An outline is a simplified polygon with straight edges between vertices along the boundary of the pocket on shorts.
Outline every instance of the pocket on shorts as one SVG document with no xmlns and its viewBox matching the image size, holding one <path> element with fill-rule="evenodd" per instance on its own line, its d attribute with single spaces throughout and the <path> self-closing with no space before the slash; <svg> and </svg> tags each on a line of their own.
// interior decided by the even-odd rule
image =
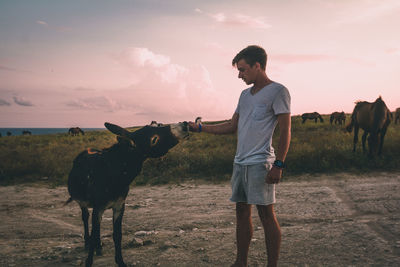
<svg viewBox="0 0 400 267">
<path fill-rule="evenodd" d="M 231 179 L 231 184 L 233 184 L 235 180 L 237 180 L 240 172 L 240 168 L 237 164 L 233 164 L 232 174 Z"/>
</svg>

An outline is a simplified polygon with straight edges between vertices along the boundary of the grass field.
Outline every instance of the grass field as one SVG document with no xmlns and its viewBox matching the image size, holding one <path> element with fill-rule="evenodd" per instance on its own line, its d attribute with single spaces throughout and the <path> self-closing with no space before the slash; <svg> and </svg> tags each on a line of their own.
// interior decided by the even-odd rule
<svg viewBox="0 0 400 267">
<path fill-rule="evenodd" d="M 324 123 L 309 121 L 302 125 L 300 116 L 292 116 L 292 141 L 286 161 L 287 165 L 285 176 L 289 179 L 295 175 L 343 172 L 362 173 L 373 171 L 400 171 L 400 125 L 391 124 L 386 135 L 382 156 L 371 159 L 362 153 L 361 142 L 359 142 L 356 153 L 351 152 L 352 146 L 353 134 L 344 133 L 344 126 L 329 124 L 329 117 L 324 115 Z M 97 148 L 103 148 L 112 145 L 115 141 L 115 135 L 105 130 L 89 132 L 83 136 L 70 136 L 66 134 L 62 134 L 27 136 L 12 136 L 0 138 L 0 184 L 5 185 L 29 182 L 39 182 L 54 185 L 61 185 L 65 184 L 75 156 L 88 147 Z M 184 141 L 171 150 L 167 155 L 159 159 L 149 159 L 145 162 L 142 173 L 135 180 L 135 184 L 162 184 L 172 182 L 180 182 L 190 179 L 200 179 L 212 181 L 221 181 L 230 180 L 232 165 L 236 147 L 236 135 L 221 135 L 201 134 L 193 133 L 190 138 Z M 275 135 L 273 144 L 277 146 L 279 136 Z M 361 140 L 361 130 L 359 138 Z"/>
</svg>

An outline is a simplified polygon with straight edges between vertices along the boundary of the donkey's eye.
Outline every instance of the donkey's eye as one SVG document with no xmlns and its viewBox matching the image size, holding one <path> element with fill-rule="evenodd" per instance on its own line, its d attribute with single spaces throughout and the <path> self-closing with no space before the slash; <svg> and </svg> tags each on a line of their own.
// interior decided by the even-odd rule
<svg viewBox="0 0 400 267">
<path fill-rule="evenodd" d="M 155 146 L 159 141 L 159 136 L 157 135 L 155 135 L 151 137 L 150 145 L 153 146 Z"/>
</svg>

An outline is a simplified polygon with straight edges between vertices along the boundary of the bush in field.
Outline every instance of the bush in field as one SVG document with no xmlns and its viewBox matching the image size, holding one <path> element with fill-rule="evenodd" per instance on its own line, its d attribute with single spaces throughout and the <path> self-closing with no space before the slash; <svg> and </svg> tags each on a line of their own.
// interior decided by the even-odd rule
<svg viewBox="0 0 400 267">
<path fill-rule="evenodd" d="M 344 133 L 344 125 L 330 125 L 328 116 L 324 115 L 324 123 L 308 121 L 303 125 L 299 116 L 292 117 L 292 141 L 286 161 L 288 167 L 285 171 L 285 176 L 289 178 L 294 175 L 319 173 L 348 172 L 357 173 L 375 171 L 400 171 L 400 126 L 391 124 L 386 135 L 382 156 L 371 159 L 362 153 L 361 144 L 361 131 L 356 153 L 352 153 L 353 134 Z M 109 146 L 116 142 L 115 136 L 106 130 L 89 132 L 82 136 L 70 136 L 66 134 L 0 137 L 0 185 L 28 182 L 43 182 L 55 185 L 65 185 L 71 167 L 73 159 L 82 151 L 90 147 L 101 149 Z M 236 148 L 236 135 L 214 135 L 203 133 L 199 134 L 195 133 L 175 147 L 164 157 L 157 159 L 149 159 L 144 163 L 142 173 L 134 179 L 136 184 L 159 184 L 171 182 L 179 182 L 189 179 L 201 179 L 209 181 L 228 181 L 231 175 L 233 160 Z M 277 128 L 273 141 L 273 146 L 277 149 L 279 131 Z"/>
</svg>

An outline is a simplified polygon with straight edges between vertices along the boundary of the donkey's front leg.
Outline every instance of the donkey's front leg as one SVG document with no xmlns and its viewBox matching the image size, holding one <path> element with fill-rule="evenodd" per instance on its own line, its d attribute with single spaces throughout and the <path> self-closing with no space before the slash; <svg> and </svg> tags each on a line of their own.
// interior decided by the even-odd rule
<svg viewBox="0 0 400 267">
<path fill-rule="evenodd" d="M 89 248 L 88 256 L 86 260 L 86 267 L 88 267 L 92 266 L 93 262 L 93 256 L 95 248 L 96 248 L 96 253 L 97 255 L 101 255 L 101 251 L 100 230 L 100 226 L 101 218 L 104 212 L 104 209 L 93 208 L 92 217 L 92 229 L 90 237 Z"/>
<path fill-rule="evenodd" d="M 118 265 L 120 267 L 126 267 L 126 265 L 123 260 L 122 255 L 121 247 L 122 233 L 122 219 L 124 214 L 125 204 L 126 203 L 122 203 L 120 206 L 113 208 L 113 237 L 115 249 L 115 261 Z"/>
</svg>

